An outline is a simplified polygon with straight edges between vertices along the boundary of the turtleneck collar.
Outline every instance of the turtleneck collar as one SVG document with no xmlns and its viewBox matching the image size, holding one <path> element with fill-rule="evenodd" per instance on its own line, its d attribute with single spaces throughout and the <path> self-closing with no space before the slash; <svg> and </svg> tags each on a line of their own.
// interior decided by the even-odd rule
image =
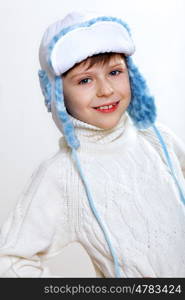
<svg viewBox="0 0 185 300">
<path fill-rule="evenodd" d="M 101 144 L 107 144 L 119 139 L 120 136 L 122 136 L 125 130 L 126 126 L 129 121 L 128 119 L 129 119 L 127 112 L 125 112 L 121 117 L 119 121 L 116 126 L 110 129 L 103 129 L 77 119 L 70 115 L 70 119 L 71 119 L 75 129 L 75 133 L 77 137 L 80 141 L 85 140 L 89 142 L 91 142 Z"/>
</svg>

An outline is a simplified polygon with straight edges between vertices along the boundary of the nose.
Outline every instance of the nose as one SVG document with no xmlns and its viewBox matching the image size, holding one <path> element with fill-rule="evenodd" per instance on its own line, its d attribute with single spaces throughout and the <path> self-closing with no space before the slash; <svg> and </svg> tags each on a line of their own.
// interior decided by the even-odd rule
<svg viewBox="0 0 185 300">
<path fill-rule="evenodd" d="M 110 96 L 113 92 L 113 89 L 111 85 L 107 80 L 103 79 L 99 81 L 97 87 L 97 96 L 100 97 Z"/>
</svg>

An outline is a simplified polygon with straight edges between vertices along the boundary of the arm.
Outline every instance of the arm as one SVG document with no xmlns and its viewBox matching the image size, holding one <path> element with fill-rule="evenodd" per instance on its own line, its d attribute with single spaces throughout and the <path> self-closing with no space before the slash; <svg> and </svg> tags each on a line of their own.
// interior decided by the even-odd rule
<svg viewBox="0 0 185 300">
<path fill-rule="evenodd" d="M 28 186 L 22 194 L 14 210 L 10 214 L 8 218 L 1 228 L 0 237 L 0 277 L 51 277 L 48 269 L 42 265 L 41 257 L 45 255 L 47 256 L 52 246 L 56 231 L 56 227 L 60 221 L 59 216 L 63 217 L 60 210 L 61 195 L 54 176 L 48 170 L 46 166 L 43 163 L 36 171 L 29 183 Z M 64 237 L 65 243 L 67 243 L 69 238 L 67 231 Z"/>
</svg>

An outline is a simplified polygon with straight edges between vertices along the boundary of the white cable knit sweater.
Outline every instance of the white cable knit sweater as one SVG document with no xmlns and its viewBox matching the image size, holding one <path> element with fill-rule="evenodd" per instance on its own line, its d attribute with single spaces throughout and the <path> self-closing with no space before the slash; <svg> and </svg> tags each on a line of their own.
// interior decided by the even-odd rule
<svg viewBox="0 0 185 300">
<path fill-rule="evenodd" d="M 76 134 L 81 144 L 78 153 L 82 168 L 89 185 L 95 206 L 109 233 L 110 238 L 122 268 L 121 277 L 185 277 L 185 208 L 181 202 L 177 188 L 171 176 L 158 140 L 152 129 L 139 131 L 134 127 L 130 118 L 126 112 L 122 117 L 116 127 L 110 130 L 104 130 L 72 118 Z M 103 275 L 96 276 L 115 277 L 113 261 L 103 234 L 89 206 L 83 183 L 71 158 L 71 152 L 62 136 L 60 140 L 60 148 L 57 153 L 39 166 L 25 188 L 15 208 L 1 228 L 0 243 L 0 277 L 44 277 L 51 276 L 47 268 L 43 267 L 41 260 L 58 254 L 64 246 L 74 241 L 80 242 L 88 253 L 96 267 Z M 180 184 L 184 189 L 185 183 L 183 172 L 185 176 L 185 145 L 169 129 L 158 123 L 156 125 L 160 131 L 168 148 Z"/>
</svg>

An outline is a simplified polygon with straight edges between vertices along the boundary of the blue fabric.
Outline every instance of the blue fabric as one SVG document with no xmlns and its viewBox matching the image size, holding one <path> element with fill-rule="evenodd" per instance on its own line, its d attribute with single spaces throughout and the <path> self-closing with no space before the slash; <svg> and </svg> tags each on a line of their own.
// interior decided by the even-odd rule
<svg viewBox="0 0 185 300">
<path fill-rule="evenodd" d="M 80 145 L 80 143 L 75 134 L 75 132 L 73 124 L 66 110 L 66 108 L 64 102 L 63 91 L 63 87 L 62 80 L 60 76 L 55 76 L 55 103 L 57 114 L 63 128 L 63 132 L 66 139 L 66 141 L 69 147 L 72 148 L 77 149 Z"/>
<path fill-rule="evenodd" d="M 129 106 L 127 110 L 129 114 L 132 119 L 135 126 L 139 129 L 145 129 L 151 126 L 155 122 L 156 118 L 156 108 L 155 104 L 154 99 L 150 94 L 145 80 L 133 62 L 131 57 L 126 57 L 126 62 L 128 70 L 131 90 L 131 101 Z"/>
<path fill-rule="evenodd" d="M 39 70 L 38 72 L 40 84 L 43 95 L 45 100 L 45 104 L 48 110 L 48 112 L 51 112 L 51 89 L 52 87 L 47 75 L 46 71 L 42 70 Z"/>
</svg>

